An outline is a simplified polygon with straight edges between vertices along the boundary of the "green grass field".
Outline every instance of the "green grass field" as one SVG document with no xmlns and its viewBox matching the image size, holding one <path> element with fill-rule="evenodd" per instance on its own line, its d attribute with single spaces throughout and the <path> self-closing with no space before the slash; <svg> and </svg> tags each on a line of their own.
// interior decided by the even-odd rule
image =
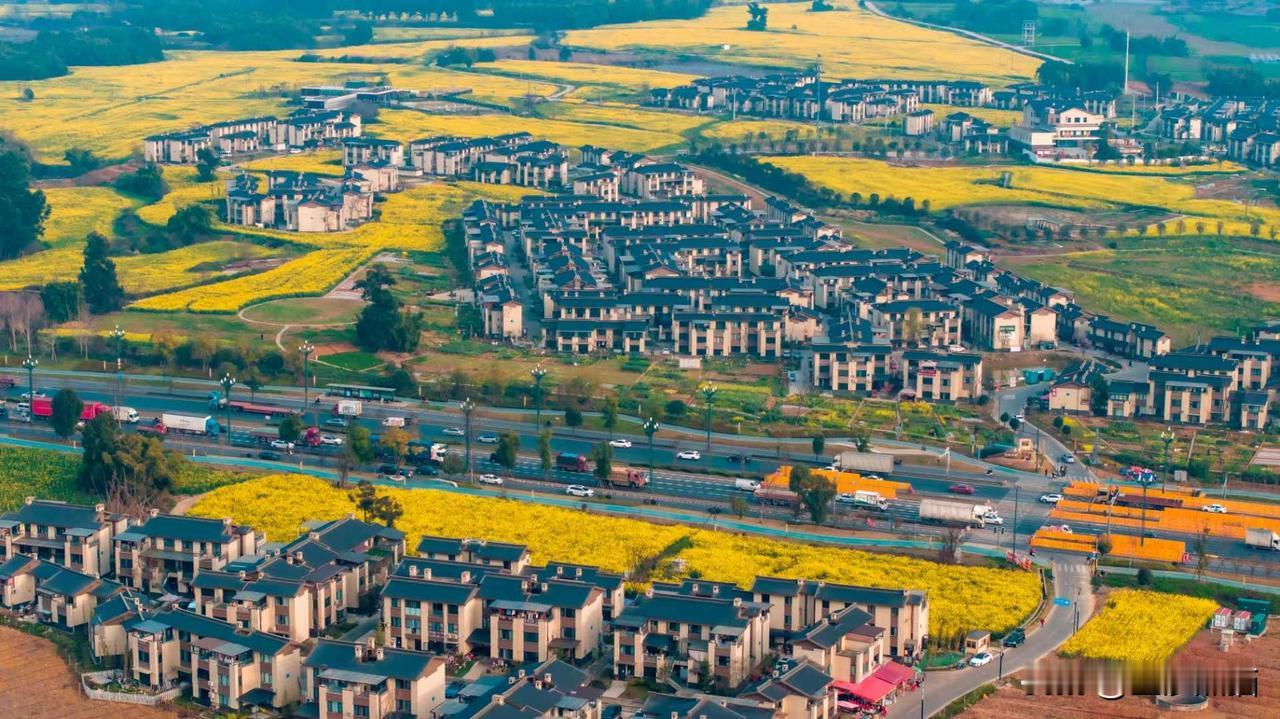
<svg viewBox="0 0 1280 719">
<path fill-rule="evenodd" d="M 1216 334 L 1233 334 L 1249 324 L 1265 318 L 1280 317 L 1280 256 L 1256 248 L 1260 244 L 1212 239 L 1120 240 L 1116 249 L 1069 253 L 1053 259 L 1038 259 L 1015 265 L 1018 272 L 1051 285 L 1069 288 L 1076 293 L 1078 303 L 1094 311 L 1124 320 L 1154 323 L 1173 337 L 1175 345 Z"/>
</svg>

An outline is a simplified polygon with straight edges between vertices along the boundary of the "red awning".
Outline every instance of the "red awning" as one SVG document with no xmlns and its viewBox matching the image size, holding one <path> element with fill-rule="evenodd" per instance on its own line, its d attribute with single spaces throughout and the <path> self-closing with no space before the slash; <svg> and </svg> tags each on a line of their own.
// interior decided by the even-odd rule
<svg viewBox="0 0 1280 719">
<path fill-rule="evenodd" d="M 833 687 L 840 691 L 851 693 L 856 689 L 858 685 L 852 682 L 838 680 L 834 680 L 832 683 Z"/>
<path fill-rule="evenodd" d="M 873 676 L 868 676 L 863 681 L 858 683 L 851 691 L 854 696 L 862 699 L 868 702 L 875 703 L 880 701 L 894 691 L 895 685 Z"/>
<path fill-rule="evenodd" d="M 888 662 L 875 670 L 871 676 L 896 686 L 901 686 L 915 678 L 915 671 L 896 662 Z"/>
</svg>

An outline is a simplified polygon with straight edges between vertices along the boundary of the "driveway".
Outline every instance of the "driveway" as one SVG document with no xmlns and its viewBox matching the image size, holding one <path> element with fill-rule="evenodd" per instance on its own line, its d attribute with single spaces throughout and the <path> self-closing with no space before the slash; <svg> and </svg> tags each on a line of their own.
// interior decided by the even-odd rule
<svg viewBox="0 0 1280 719">
<path fill-rule="evenodd" d="M 1082 625 L 1093 612 L 1093 597 L 1089 583 L 1089 566 L 1075 559 L 1054 560 L 1054 595 L 1070 599 L 1071 605 L 1066 607 L 1053 605 L 1043 627 L 1031 627 L 1024 645 L 1005 650 L 985 666 L 946 671 L 928 672 L 926 681 L 920 690 L 905 694 L 891 707 L 888 715 L 890 719 L 912 719 L 921 715 L 923 705 L 923 716 L 931 716 L 956 699 L 977 688 L 1029 666 L 1041 657 L 1054 651 L 1075 633 L 1077 621 Z"/>
</svg>

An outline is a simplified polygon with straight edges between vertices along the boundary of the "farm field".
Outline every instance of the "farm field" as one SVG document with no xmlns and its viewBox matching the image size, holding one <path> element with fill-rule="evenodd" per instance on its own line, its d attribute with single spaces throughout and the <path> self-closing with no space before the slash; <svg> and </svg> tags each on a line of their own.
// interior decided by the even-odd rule
<svg viewBox="0 0 1280 719">
<path fill-rule="evenodd" d="M 917 559 L 713 532 L 682 525 L 655 525 L 646 522 L 582 512 L 578 510 L 428 490 L 379 489 L 399 499 L 406 512 L 397 525 L 414 542 L 419 535 L 469 536 L 528 544 L 535 563 L 551 560 L 575 561 L 625 572 L 641 559 L 676 549 L 659 564 L 655 579 L 676 579 L 696 571 L 705 579 L 746 584 L 757 574 L 856 582 L 883 587 L 907 587 L 927 590 L 932 604 L 930 634 L 935 637 L 951 636 L 968 628 L 1008 629 L 1032 611 L 1041 596 L 1037 577 L 1028 573 L 986 568 L 947 566 Z M 265 531 L 271 541 L 286 541 L 296 535 L 300 521 L 337 517 L 354 509 L 346 493 L 319 479 L 279 474 L 211 492 L 195 505 L 191 513 L 207 517 L 227 516 Z M 674 559 L 684 559 L 684 569 L 676 570 Z"/>
<path fill-rule="evenodd" d="M 696 76 L 650 69 L 582 63 L 504 59 L 495 62 L 481 63 L 474 66 L 474 71 L 522 78 L 532 78 L 580 86 L 604 86 L 637 94 L 645 89 L 670 88 L 690 83 Z"/>
<path fill-rule="evenodd" d="M 835 157 L 782 156 L 769 158 L 768 162 L 784 169 L 805 175 L 812 182 L 846 195 L 857 192 L 867 199 L 873 192 L 882 198 L 913 198 L 917 207 L 927 200 L 933 212 L 948 208 L 992 204 L 1018 204 L 1073 209 L 1119 209 L 1136 206 L 1180 216 L 1182 225 L 1169 221 L 1164 229 L 1170 234 L 1196 234 L 1217 233 L 1217 222 L 1222 222 L 1222 235 L 1250 236 L 1252 223 L 1260 223 L 1260 235 L 1267 236 L 1266 228 L 1280 228 L 1280 209 L 1265 206 L 1249 207 L 1239 202 L 1198 197 L 1195 177 L 1137 176 L 1059 168 L 1012 165 L 978 166 L 904 166 L 871 159 Z M 1007 187 L 1000 184 L 1007 173 L 1009 180 Z M 1138 234 L 1137 226 L 1128 231 Z"/>
<path fill-rule="evenodd" d="M 130 294 L 148 294 L 197 284 L 224 273 L 222 266 L 228 263 L 252 259 L 260 259 L 279 253 L 251 243 L 230 241 L 211 241 L 160 253 L 120 256 L 114 258 L 121 285 Z M 14 290 L 59 281 L 75 280 L 83 264 L 83 249 L 79 247 L 64 247 L 38 253 L 0 264 L 0 290 Z"/>
<path fill-rule="evenodd" d="M 82 248 L 86 235 L 95 231 L 107 237 L 114 236 L 113 223 L 121 212 L 138 207 L 140 201 L 122 195 L 110 187 L 57 187 L 43 189 L 51 213 L 45 223 L 43 242 L 50 247 L 74 246 Z"/>
<path fill-rule="evenodd" d="M 1021 112 L 1013 110 L 1006 110 L 995 108 L 973 107 L 967 107 L 939 104 L 921 104 L 920 109 L 933 110 L 935 117 L 935 122 L 940 122 L 947 116 L 954 113 L 965 113 L 971 116 L 988 122 L 998 127 L 1007 128 L 1018 122 L 1021 118 Z"/>
<path fill-rule="evenodd" d="M 178 719 L 178 713 L 172 710 L 138 705 L 93 701 L 81 696 L 77 677 L 73 676 L 51 642 L 16 629 L 0 626 L 0 644 L 6 648 L 0 655 L 0 716 L 21 719 L 44 717 L 58 717 L 62 719 Z"/>
<path fill-rule="evenodd" d="M 544 96 L 556 90 L 555 85 L 425 66 L 420 62 L 396 63 L 296 63 L 300 50 L 262 52 L 173 51 L 164 62 L 122 67 L 76 67 L 68 76 L 28 82 L 0 82 L 0 113 L 20 139 L 30 144 L 38 160 L 53 163 L 61 162 L 64 149 L 86 148 L 105 158 L 123 158 L 139 150 L 144 136 L 212 122 L 257 115 L 283 114 L 289 111 L 284 103 L 289 90 L 308 84 L 340 84 L 349 76 L 385 72 L 391 85 L 425 91 L 471 88 L 471 98 L 503 105 L 529 92 Z M 416 43 L 388 44 L 342 48 L 342 54 L 414 59 L 446 48 L 454 43 L 442 40 Z M 511 44 L 511 37 L 493 37 L 468 41 L 469 46 Z M 35 96 L 30 102 L 19 99 L 22 88 L 30 88 Z"/>
<path fill-rule="evenodd" d="M 645 109 L 620 103 L 589 103 L 573 101 L 563 101 L 544 105 L 539 110 L 551 118 L 598 125 L 621 126 L 682 136 L 714 121 L 713 117 L 690 115 L 660 110 Z"/>
<path fill-rule="evenodd" d="M 256 159 L 240 163 L 236 166 L 249 171 L 269 171 L 273 170 L 310 173 L 322 175 L 341 175 L 345 172 L 342 163 L 342 154 L 340 150 L 322 150 L 297 154 L 281 155 Z M 166 174 L 169 170 L 177 168 L 165 168 Z"/>
<path fill-rule="evenodd" d="M 1157 324 L 1172 336 L 1175 346 L 1195 341 L 1196 335 L 1233 334 L 1252 321 L 1280 316 L 1280 255 L 1266 252 L 1262 242 L 1252 243 L 1257 249 L 1211 238 L 1169 238 L 1161 241 L 1129 239 L 1120 241 L 1116 249 L 1102 249 L 1025 258 L 1010 255 L 1001 259 L 1024 275 L 1056 287 L 1071 288 L 1081 305 L 1122 320 Z"/>
<path fill-rule="evenodd" d="M 1139 590 L 1117 590 L 1109 595 L 1101 612 L 1087 622 L 1060 650 L 1063 655 L 1150 665 L 1165 661 L 1190 640 L 1206 623 L 1219 606 L 1211 600 Z"/>
<path fill-rule="evenodd" d="M 682 143 L 684 139 L 677 133 L 614 125 L 499 114 L 467 115 L 433 115 L 407 110 L 391 110 L 380 113 L 379 122 L 366 128 L 369 135 L 407 142 L 437 133 L 467 137 L 489 136 L 518 131 L 527 131 L 539 138 L 543 138 L 572 147 L 589 144 L 638 152 L 645 152 Z M 675 122 L 678 116 L 663 115 L 663 122 Z"/>
<path fill-rule="evenodd" d="M 700 54 L 710 60 L 765 66 L 796 68 L 808 66 L 820 55 L 825 72 L 833 77 L 937 77 L 984 80 L 1003 85 L 1031 78 L 1039 61 L 944 32 L 926 29 L 887 19 L 847 5 L 833 12 L 811 13 L 807 3 L 769 4 L 768 31 L 762 32 L 746 31 L 747 11 L 740 5 L 714 7 L 703 17 L 690 20 L 663 20 L 612 26 L 569 32 L 564 42 L 572 46 L 606 50 L 651 49 Z"/>
<path fill-rule="evenodd" d="M 790 132 L 801 139 L 815 135 L 815 125 L 796 121 L 765 119 L 761 120 L 740 119 L 736 120 L 723 120 L 702 128 L 698 132 L 699 137 L 727 142 L 742 140 L 759 141 L 762 132 L 767 139 L 784 140 Z"/>
</svg>

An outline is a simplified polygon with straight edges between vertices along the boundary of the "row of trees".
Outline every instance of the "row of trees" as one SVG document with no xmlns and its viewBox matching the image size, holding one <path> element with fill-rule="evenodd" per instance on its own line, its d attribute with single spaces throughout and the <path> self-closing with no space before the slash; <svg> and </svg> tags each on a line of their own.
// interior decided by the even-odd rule
<svg viewBox="0 0 1280 719">
<path fill-rule="evenodd" d="M 113 66 L 157 62 L 164 58 L 159 38 L 147 28 L 122 25 L 103 25 L 95 27 L 69 29 L 65 31 L 43 31 L 33 40 L 21 43 L 0 42 L 0 80 L 34 80 L 66 75 L 70 66 Z"/>
</svg>

